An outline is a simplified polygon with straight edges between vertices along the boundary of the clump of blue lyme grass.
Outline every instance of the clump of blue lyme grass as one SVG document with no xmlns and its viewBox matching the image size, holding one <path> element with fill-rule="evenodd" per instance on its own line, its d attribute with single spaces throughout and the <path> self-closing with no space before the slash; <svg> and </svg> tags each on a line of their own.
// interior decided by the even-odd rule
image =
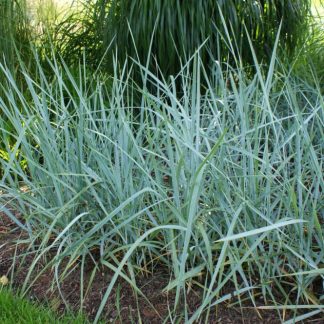
<svg viewBox="0 0 324 324">
<path fill-rule="evenodd" d="M 85 260 L 94 250 L 99 252 L 100 258 L 93 257 L 97 264 L 114 272 L 98 310 L 95 323 L 99 318 L 118 278 L 123 278 L 141 295 L 136 283 L 136 275 L 161 263 L 169 271 L 171 280 L 164 291 L 175 291 L 175 302 L 170 306 L 169 321 L 176 318 L 180 301 L 186 300 L 186 287 L 198 285 L 202 290 L 202 300 L 192 314 L 185 302 L 182 311 L 187 323 L 208 317 L 214 306 L 235 296 L 256 303 L 257 296 L 263 296 L 266 307 L 278 310 L 278 316 L 282 316 L 281 309 L 290 310 L 297 315 L 299 309 L 304 309 L 302 320 L 322 312 L 323 297 L 313 291 L 314 284 L 323 286 L 324 241 L 323 236 L 323 98 L 318 90 L 277 69 L 279 63 L 274 52 L 267 71 L 262 70 L 255 58 L 255 74 L 248 76 L 242 67 L 230 68 L 215 62 L 212 76 L 208 75 L 198 53 L 181 70 L 176 80 L 163 81 L 141 65 L 144 86 L 138 90 L 132 82 L 130 70 L 126 66 L 115 70 L 110 86 L 87 78 L 86 65 L 81 66 L 78 76 L 72 76 L 68 67 L 53 60 L 51 80 L 38 65 L 39 79 L 35 80 L 25 73 L 28 94 L 20 92 L 12 73 L 2 65 L 1 72 L 7 81 L 2 87 L 6 96 L 0 99 L 0 132 L 8 157 L 0 160 L 3 175 L 0 184 L 0 211 L 5 213 L 27 234 L 30 248 L 36 253 L 22 288 L 26 292 L 41 273 L 34 273 L 38 262 L 51 251 L 55 251 L 55 257 L 49 260 L 46 268 L 53 267 L 55 275 L 55 285 L 59 286 L 78 259 L 83 273 Z M 87 286 L 81 279 L 80 292 L 80 306 L 86 296 Z M 25 219 L 22 223 L 9 209 L 16 209 Z M 223 294 L 223 287 L 232 287 L 232 294 Z M 181 95 L 176 89 L 181 84 Z M 7 122 L 13 125 L 8 131 Z"/>
</svg>

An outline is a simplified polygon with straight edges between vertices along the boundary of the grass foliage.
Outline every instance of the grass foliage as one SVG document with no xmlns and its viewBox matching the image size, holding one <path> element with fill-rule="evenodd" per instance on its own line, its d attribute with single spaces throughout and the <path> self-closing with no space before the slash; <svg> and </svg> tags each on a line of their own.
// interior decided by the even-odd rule
<svg viewBox="0 0 324 324">
<path fill-rule="evenodd" d="M 20 61 L 24 62 L 26 66 L 30 66 L 30 60 L 32 53 L 31 54 L 30 42 L 32 38 L 30 25 L 29 24 L 27 14 L 27 6 L 25 0 L 0 0 L 0 62 L 9 67 L 16 77 L 17 84 L 21 86 L 19 73 Z M 1 84 L 6 81 L 0 78 L 0 82 Z M 2 91 L 0 87 L 0 96 L 2 96 Z"/>
<path fill-rule="evenodd" d="M 129 1 L 113 0 L 85 1 L 83 10 L 45 16 L 46 9 L 35 26 L 30 25 L 24 0 L 1 0 L 0 8 L 0 209 L 28 235 L 27 243 L 34 259 L 22 287 L 24 294 L 45 270 L 53 267 L 57 288 L 76 265 L 81 268 L 80 302 L 81 306 L 97 273 L 105 268 L 114 272 L 95 317 L 98 322 L 118 279 L 123 278 L 142 296 L 136 282 L 139 275 L 163 267 L 171 276 L 165 291 L 175 292 L 174 304 L 170 305 L 169 321 L 184 320 L 190 324 L 208 317 L 213 307 L 238 295 L 238 305 L 246 298 L 256 305 L 262 295 L 265 308 L 276 309 L 283 320 L 287 309 L 291 311 L 291 322 L 309 319 L 323 312 L 324 272 L 323 126 L 324 122 L 323 79 L 323 30 L 320 25 L 309 21 L 310 1 L 199 1 L 147 0 Z M 29 304 L 13 309 L 11 297 L 1 290 L 0 302 L 9 312 L 0 314 L 0 321 L 13 320 L 19 311 L 34 315 Z M 200 287 L 202 298 L 197 310 L 190 309 L 186 302 L 188 287 Z M 90 281 L 85 285 L 82 277 L 90 258 L 95 265 Z M 109 44 L 117 48 L 117 59 L 110 53 L 103 58 Z M 103 63 L 108 57 L 111 75 L 107 76 Z M 12 208 L 21 213 L 23 222 L 12 213 Z M 40 273 L 38 265 L 45 260 L 46 265 Z M 292 53 L 298 53 L 294 61 L 290 60 Z M 244 68 L 247 61 L 253 68 Z M 15 256 L 23 260 L 26 254 Z M 134 68 L 138 73 L 134 82 Z"/>
<path fill-rule="evenodd" d="M 114 38 L 119 58 L 123 61 L 128 55 L 139 60 L 145 65 L 150 47 L 153 58 L 152 67 L 156 65 L 155 60 L 164 75 L 174 74 L 179 70 L 180 64 L 186 62 L 201 44 L 207 40 L 208 45 L 201 52 L 201 57 L 206 66 L 210 58 L 233 63 L 236 57 L 240 57 L 244 63 L 254 63 L 248 44 L 245 28 L 249 31 L 258 60 L 268 61 L 272 51 L 280 24 L 282 21 L 282 31 L 280 41 L 280 45 L 285 56 L 294 57 L 296 48 L 303 44 L 306 38 L 308 30 L 308 19 L 311 10 L 310 1 L 306 0 L 273 1 L 249 1 L 233 0 L 229 1 L 217 0 L 186 1 L 170 0 L 140 0 L 136 1 L 126 0 L 98 0 L 93 8 L 97 12 L 96 29 L 103 37 L 104 51 Z"/>
<path fill-rule="evenodd" d="M 224 294 L 223 287 L 230 287 L 239 300 L 246 297 L 254 303 L 261 294 L 267 306 L 274 309 L 291 309 L 297 317 L 299 309 L 310 309 L 300 316 L 305 319 L 322 311 L 324 277 L 323 200 L 323 98 L 318 90 L 296 79 L 283 67 L 277 68 L 279 63 L 274 51 L 267 71 L 262 70 L 252 49 L 256 73 L 248 78 L 243 69 L 216 64 L 210 76 L 198 52 L 183 66 L 176 80 L 166 81 L 157 78 L 151 70 L 135 61 L 142 74 L 141 88 L 131 81 L 131 72 L 127 67 L 118 69 L 116 61 L 111 82 L 103 82 L 98 74 L 89 79 L 86 64 L 80 65 L 77 77 L 73 76 L 67 65 L 52 61 L 50 78 L 38 64 L 38 79 L 34 80 L 28 73 L 24 73 L 28 94 L 21 92 L 10 69 L 1 64 L 1 75 L 8 81 L 2 86 L 6 97 L 0 99 L 1 114 L 14 126 L 9 132 L 0 118 L 0 133 L 9 156 L 0 160 L 3 175 L 0 184 L 0 211 L 5 213 L 28 234 L 30 249 L 36 254 L 23 286 L 25 292 L 42 272 L 35 273 L 36 266 L 50 252 L 56 255 L 46 265 L 54 268 L 58 287 L 76 263 L 83 269 L 90 255 L 97 264 L 114 271 L 96 316 L 98 320 L 118 278 L 123 278 L 141 295 L 135 280 L 142 271 L 153 271 L 162 264 L 172 276 L 166 290 L 175 292 L 175 304 L 170 306 L 169 320 L 174 321 L 179 315 L 190 323 L 208 316 L 214 306 L 231 298 L 233 294 Z M 191 312 L 186 303 L 186 292 L 189 285 L 200 286 L 203 296 L 197 311 Z M 81 305 L 88 290 L 81 279 L 80 297 Z M 9 209 L 14 208 L 24 216 L 24 224 Z M 181 94 L 176 88 L 175 83 L 181 84 Z M 177 305 L 184 303 L 180 314 Z M 201 91 L 202 83 L 208 87 Z M 95 266 L 93 275 L 100 269 Z"/>
<path fill-rule="evenodd" d="M 54 312 L 50 310 L 35 304 L 35 303 L 13 296 L 12 292 L 8 291 L 9 290 L 0 289 L 0 320 L 2 324 L 22 323 L 27 324 L 84 324 L 89 323 L 80 316 L 76 318 L 72 316 L 66 316 L 59 318 L 57 316 Z"/>
<path fill-rule="evenodd" d="M 324 0 L 318 0 L 313 2 L 313 18 L 309 20 L 308 34 L 309 34 L 305 43 L 302 47 L 298 49 L 299 53 L 296 60 L 295 67 L 295 73 L 301 76 L 301 78 L 314 86 L 319 86 L 323 95 L 324 91 L 324 30 L 323 26 L 324 18 Z"/>
<path fill-rule="evenodd" d="M 1 56 L 0 59 L 2 63 L 5 58 L 6 63 L 12 66 L 12 68 L 17 68 L 17 63 L 16 65 L 14 59 L 17 55 L 17 49 L 22 56 L 26 53 L 26 48 L 28 48 L 30 37 L 28 22 L 26 14 L 26 0 L 0 0 L 0 52 Z"/>
<path fill-rule="evenodd" d="M 102 57 L 102 40 L 101 35 L 96 31 L 97 18 L 94 9 L 96 0 L 76 1 L 64 8 L 56 7 L 52 10 L 44 5 L 43 10 L 38 14 L 39 18 L 38 24 L 43 27 L 40 35 L 40 42 L 36 45 L 41 57 L 50 57 L 54 54 L 63 58 L 66 64 L 70 66 L 78 66 L 85 51 L 87 55 L 87 62 L 88 68 L 96 69 Z M 46 12 L 57 12 L 54 17 L 50 15 L 46 20 Z"/>
</svg>

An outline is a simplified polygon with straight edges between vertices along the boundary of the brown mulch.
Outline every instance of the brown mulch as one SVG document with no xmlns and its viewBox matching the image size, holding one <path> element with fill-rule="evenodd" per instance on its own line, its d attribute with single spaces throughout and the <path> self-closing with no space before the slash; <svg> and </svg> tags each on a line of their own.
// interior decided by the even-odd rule
<svg viewBox="0 0 324 324">
<path fill-rule="evenodd" d="M 153 274 L 143 276 L 137 279 L 137 285 L 149 300 L 151 305 L 141 296 L 136 297 L 132 288 L 122 279 L 117 281 L 105 307 L 103 314 L 106 323 L 130 323 L 139 322 L 139 314 L 143 323 L 172 323 L 167 319 L 169 313 L 172 309 L 173 301 L 175 297 L 172 293 L 167 294 L 162 292 L 169 282 L 170 278 L 166 271 L 162 267 L 155 270 Z M 0 276 L 5 275 L 13 279 L 13 288 L 20 288 L 33 261 L 33 255 L 27 252 L 27 243 L 15 244 L 19 240 L 26 239 L 26 235 L 7 217 L 0 213 Z M 238 306 L 230 306 L 224 303 L 220 305 L 211 312 L 208 323 L 282 323 L 277 313 L 273 311 L 256 311 L 252 306 L 242 309 Z M 54 274 L 52 269 L 46 270 L 42 273 L 42 263 L 46 264 L 46 260 L 40 261 L 35 272 L 40 275 L 28 291 L 28 297 L 33 300 L 44 302 L 59 313 L 65 312 L 66 308 L 56 287 L 53 283 Z M 93 320 L 113 273 L 104 268 L 97 271 L 91 286 L 83 302 L 82 309 L 89 319 Z M 77 311 L 80 307 L 80 282 L 81 270 L 77 265 L 60 286 L 61 291 L 71 310 Z M 187 297 L 187 304 L 192 312 L 198 307 L 201 300 L 201 292 L 191 289 Z M 87 265 L 83 280 L 86 286 L 90 279 L 94 264 L 90 261 Z M 15 266 L 13 269 L 13 259 L 16 255 Z M 184 319 L 179 318 L 179 323 L 185 323 Z M 321 323 L 321 321 L 312 321 L 312 323 Z M 18 258 L 19 254 L 24 256 Z"/>
</svg>

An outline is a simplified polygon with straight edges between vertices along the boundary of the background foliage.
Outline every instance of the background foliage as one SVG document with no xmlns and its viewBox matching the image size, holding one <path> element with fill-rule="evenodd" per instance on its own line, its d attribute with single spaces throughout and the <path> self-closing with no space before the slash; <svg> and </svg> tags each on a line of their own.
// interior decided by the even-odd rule
<svg viewBox="0 0 324 324">
<path fill-rule="evenodd" d="M 27 59 L 27 55 L 26 51 L 30 40 L 30 29 L 26 15 L 26 0 L 0 0 L 0 46 L 1 60 L 5 59 L 7 64 L 12 64 L 12 67 L 18 67 L 14 63 L 14 59 L 17 55 L 16 54 L 15 47 L 19 52 L 21 56 Z"/>
<path fill-rule="evenodd" d="M 203 42 L 208 38 L 207 46 L 201 52 L 202 59 L 206 63 L 212 58 L 233 63 L 235 59 L 240 59 L 245 63 L 253 63 L 246 32 L 250 35 L 258 60 L 267 60 L 271 54 L 280 23 L 282 21 L 280 44 L 281 49 L 285 56 L 293 57 L 295 50 L 304 42 L 307 35 L 307 27 L 310 10 L 310 1 L 306 0 L 270 1 L 266 0 L 250 1 L 231 0 L 227 1 L 219 0 L 188 1 L 168 0 L 140 0 L 136 1 L 126 0 L 99 0 L 96 4 L 95 9 L 98 13 L 97 27 L 103 38 L 105 49 L 115 36 L 115 43 L 118 49 L 118 56 L 122 62 L 127 55 L 139 59 L 144 64 L 148 58 L 147 53 L 152 46 L 152 67 L 157 60 L 160 69 L 165 75 L 174 74 L 179 71 L 180 63 L 186 61 Z"/>
</svg>

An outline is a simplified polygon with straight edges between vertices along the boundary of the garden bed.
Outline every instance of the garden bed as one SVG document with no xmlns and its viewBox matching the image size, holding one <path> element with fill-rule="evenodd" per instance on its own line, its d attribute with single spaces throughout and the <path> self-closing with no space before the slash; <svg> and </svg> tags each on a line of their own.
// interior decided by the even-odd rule
<svg viewBox="0 0 324 324">
<path fill-rule="evenodd" d="M 151 305 L 144 298 L 136 297 L 133 290 L 125 281 L 119 280 L 105 307 L 103 318 L 106 322 L 121 323 L 137 322 L 140 316 L 143 323 L 161 323 L 168 317 L 168 313 L 174 299 L 174 294 L 165 294 L 162 289 L 167 286 L 170 280 L 168 273 L 161 268 L 154 269 L 154 273 L 148 273 L 138 278 L 137 283 L 139 288 L 148 299 Z M 15 290 L 19 290 L 25 280 L 30 265 L 33 261 L 33 256 L 27 250 L 27 244 L 16 244 L 27 237 L 5 214 L 0 214 L 0 276 L 5 275 L 11 278 L 10 283 Z M 273 311 L 261 311 L 247 305 L 242 308 L 238 305 L 230 306 L 236 300 L 232 299 L 229 303 L 220 304 L 211 311 L 209 323 L 282 323 L 277 313 Z M 57 289 L 53 285 L 54 278 L 53 271 L 47 269 L 30 288 L 25 296 L 31 300 L 45 303 L 60 314 L 64 313 L 67 309 Z M 93 321 L 106 288 L 113 274 L 106 271 L 99 272 L 96 276 L 82 306 L 82 310 L 89 319 Z M 61 285 L 61 292 L 69 306 L 76 313 L 80 307 L 80 268 L 76 262 L 76 267 L 64 281 Z M 197 288 L 189 289 L 187 304 L 193 310 L 197 309 L 201 300 L 200 292 Z M 93 269 L 93 264 L 90 260 L 84 275 L 84 282 L 89 282 Z M 226 287 L 227 293 L 231 292 L 231 287 Z M 38 269 L 41 271 L 41 264 Z"/>
</svg>

